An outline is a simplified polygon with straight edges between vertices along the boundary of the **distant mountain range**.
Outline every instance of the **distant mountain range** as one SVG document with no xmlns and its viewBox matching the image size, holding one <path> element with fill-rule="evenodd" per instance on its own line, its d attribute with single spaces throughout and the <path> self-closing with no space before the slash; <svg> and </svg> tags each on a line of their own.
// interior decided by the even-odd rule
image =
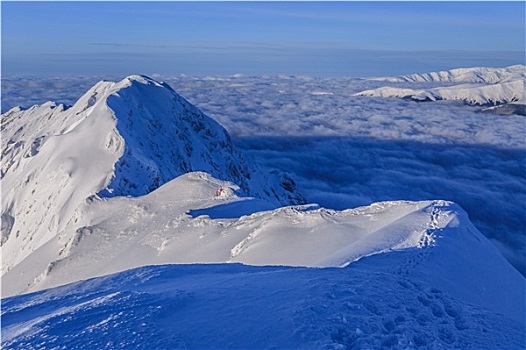
<svg viewBox="0 0 526 350">
<path fill-rule="evenodd" d="M 511 104 L 516 105 L 517 111 L 521 112 L 524 108 L 520 106 L 526 103 L 525 91 L 526 71 L 526 65 L 516 65 L 505 68 L 468 68 L 422 74 L 415 74 L 398 77 L 371 78 L 370 80 L 386 82 L 404 86 L 387 86 L 357 93 L 356 96 L 409 98 L 418 101 L 455 100 L 460 100 L 473 105 L 493 105 Z M 417 83 L 435 83 L 444 85 L 431 88 L 412 88 L 411 85 Z"/>
</svg>

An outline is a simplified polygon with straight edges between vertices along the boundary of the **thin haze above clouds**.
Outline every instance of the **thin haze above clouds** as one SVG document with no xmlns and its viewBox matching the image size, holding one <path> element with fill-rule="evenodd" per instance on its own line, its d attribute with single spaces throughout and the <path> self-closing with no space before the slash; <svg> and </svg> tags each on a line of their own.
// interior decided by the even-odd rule
<svg viewBox="0 0 526 350">
<path fill-rule="evenodd" d="M 319 76 L 354 76 L 395 75 L 472 66 L 507 66 L 523 62 L 525 47 L 525 5 L 521 2 L 364 2 L 2 2 L 2 69 L 4 75 L 119 75 L 160 73 L 165 75 L 182 74 L 200 75 L 219 74 L 289 74 Z"/>
<path fill-rule="evenodd" d="M 485 235 L 492 239 L 510 261 L 524 274 L 526 270 L 524 264 L 526 253 L 524 242 L 526 202 L 526 126 L 523 116 L 513 115 L 504 116 L 482 113 L 480 107 L 468 106 L 456 101 L 418 102 L 393 98 L 388 99 L 351 96 L 356 92 L 377 87 L 386 83 L 346 78 L 321 78 L 282 76 L 245 77 L 240 75 L 227 77 L 155 76 L 159 80 L 166 81 L 179 93 L 223 125 L 246 155 L 265 167 L 276 168 L 291 173 L 308 200 L 329 208 L 342 209 L 384 200 L 412 200 L 445 199 L 459 203 L 468 213 L 475 224 Z M 50 100 L 71 104 L 100 78 L 92 77 L 60 79 L 3 79 L 2 103 L 4 110 L 18 104 L 25 106 Z"/>
</svg>

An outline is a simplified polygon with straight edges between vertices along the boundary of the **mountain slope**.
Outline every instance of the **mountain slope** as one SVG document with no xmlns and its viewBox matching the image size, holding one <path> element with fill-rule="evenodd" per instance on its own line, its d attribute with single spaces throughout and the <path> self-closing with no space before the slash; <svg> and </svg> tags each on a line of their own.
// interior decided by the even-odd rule
<svg viewBox="0 0 526 350">
<path fill-rule="evenodd" d="M 386 81 L 392 83 L 432 83 L 454 83 L 454 85 L 448 86 L 423 88 L 399 87 L 386 86 L 357 93 L 355 96 L 409 98 L 419 101 L 454 100 L 460 100 L 472 105 L 494 105 L 510 103 L 526 104 L 525 95 L 526 67 L 521 65 L 501 69 L 483 68 L 460 69 L 444 72 L 439 72 L 409 75 L 396 78 L 374 78 L 370 80 Z"/>
<path fill-rule="evenodd" d="M 26 110 L 14 109 L 2 115 L 2 233 L 3 273 L 64 231 L 68 225 L 75 226 L 79 219 L 78 209 L 90 198 L 120 196 L 136 196 L 145 194 L 179 175 L 192 171 L 205 171 L 223 180 L 236 182 L 240 195 L 259 197 L 275 204 L 291 204 L 301 202 L 302 198 L 296 193 L 294 181 L 285 175 L 277 174 L 262 175 L 257 166 L 247 163 L 233 147 L 228 134 L 222 127 L 178 95 L 168 86 L 143 76 L 131 76 L 119 82 L 100 82 L 93 87 L 70 108 L 49 103 Z"/>
<path fill-rule="evenodd" d="M 348 349 L 380 348 L 399 349 L 521 349 L 524 344 L 524 323 L 488 309 L 459 299 L 448 292 L 412 275 L 397 275 L 378 269 L 373 258 L 343 269 L 327 268 L 255 267 L 236 264 L 210 265 L 172 265 L 141 268 L 32 294 L 2 300 L 2 347 L 14 349 L 48 347 L 84 349 L 105 348 L 124 349 L 223 349 L 227 348 Z M 390 261 L 395 264 L 401 260 L 395 257 Z"/>
<path fill-rule="evenodd" d="M 277 174 L 262 175 L 234 150 L 225 131 L 165 85 L 141 76 L 131 76 L 118 83 L 101 82 L 92 88 L 71 109 L 49 103 L 26 110 L 14 109 L 2 116 L 2 295 L 2 347 L 15 348 L 61 347 L 72 348 L 352 348 L 436 349 L 441 348 L 521 348 L 524 338 L 525 280 L 471 223 L 466 213 L 456 204 L 445 201 L 390 201 L 339 211 L 308 205 L 279 206 L 301 202 L 292 180 Z M 146 266 L 166 264 L 191 264 L 187 266 Z M 279 266 L 242 266 L 236 263 Z"/>
<path fill-rule="evenodd" d="M 470 222 L 465 212 L 455 204 L 443 201 L 423 202 L 383 202 L 360 208 L 338 211 L 308 206 L 274 208 L 266 201 L 235 196 L 236 185 L 226 184 L 224 194 L 218 198 L 213 193 L 221 182 L 204 173 L 189 173 L 169 182 L 146 196 L 138 197 L 118 197 L 93 201 L 83 208 L 78 226 L 42 246 L 2 276 L 2 295 L 6 296 L 38 290 L 146 265 L 173 263 L 204 263 L 239 262 L 252 265 L 275 265 L 329 267 L 340 267 L 356 264 L 366 257 L 378 256 L 376 266 L 393 274 L 412 274 L 462 299 L 495 311 L 517 316 L 523 312 L 516 306 L 524 304 L 524 279 L 501 255 L 497 250 Z M 389 256 L 393 259 L 384 265 L 381 256 Z"/>
<path fill-rule="evenodd" d="M 34 290 L 122 270 L 127 271 L 35 293 L 2 299 L 2 345 L 11 348 L 37 347 L 41 345 L 86 348 L 109 346 L 113 348 L 341 348 L 360 349 L 368 346 L 401 349 L 411 348 L 520 349 L 524 340 L 525 280 L 476 229 L 457 205 L 447 202 L 386 202 L 344 211 L 336 211 L 307 206 L 279 208 L 236 218 L 242 208 L 265 209 L 260 201 L 237 197 L 229 189 L 221 199 L 212 195 L 218 181 L 203 173 L 190 173 L 173 180 L 146 196 L 103 199 L 90 205 L 85 213 L 93 225 L 79 229 L 74 237 L 60 248 L 60 259 L 50 263 L 29 289 Z M 35 261 L 25 261 L 2 278 L 4 291 L 23 283 Z M 234 261 L 256 265 L 289 265 L 325 267 L 315 268 L 276 266 L 241 266 Z M 170 262 L 185 264 L 131 268 L 137 266 Z M 40 263 L 45 253 L 48 247 L 35 252 Z M 221 261 L 229 263 L 218 265 L 200 264 Z"/>
</svg>

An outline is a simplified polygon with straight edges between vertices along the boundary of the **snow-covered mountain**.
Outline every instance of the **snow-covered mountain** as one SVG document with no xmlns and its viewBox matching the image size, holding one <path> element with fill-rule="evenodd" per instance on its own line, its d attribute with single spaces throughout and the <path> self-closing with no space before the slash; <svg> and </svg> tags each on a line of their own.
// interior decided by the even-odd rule
<svg viewBox="0 0 526 350">
<path fill-rule="evenodd" d="M 526 79 L 526 67 L 523 65 L 515 65 L 510 67 L 500 68 L 479 67 L 467 68 L 460 68 L 447 71 L 431 72 L 429 73 L 405 75 L 397 77 L 383 77 L 371 78 L 368 80 L 383 81 L 394 83 L 399 82 L 426 82 L 449 83 L 467 83 L 494 84 L 509 81 L 516 80 L 521 77 Z"/>
<path fill-rule="evenodd" d="M 99 224 L 79 230 L 74 238 L 63 247 L 64 258 L 48 265 L 45 274 L 36 279 L 36 289 L 145 264 L 168 262 L 242 262 L 254 265 L 283 265 L 258 267 L 235 264 L 147 266 L 52 289 L 2 300 L 2 347 L 13 348 L 46 346 L 85 349 L 105 347 L 118 348 L 303 348 L 484 349 L 520 349 L 524 343 L 525 279 L 506 262 L 493 245 L 480 234 L 457 205 L 446 202 L 387 202 L 341 212 L 305 207 L 287 207 L 227 220 L 223 217 L 239 215 L 242 208 L 259 204 L 241 198 L 223 197 L 212 207 L 200 209 L 193 220 L 190 215 L 176 215 L 183 209 L 211 204 L 216 181 L 200 172 L 182 176 L 142 198 L 113 198 L 98 203 Z M 3 288 L 19 283 L 37 261 L 31 261 L 3 278 Z M 318 266 L 323 268 L 288 267 L 284 265 Z"/>
<path fill-rule="evenodd" d="M 94 200 L 82 208 L 77 225 L 64 230 L 58 237 L 49 241 L 13 267 L 2 276 L 3 296 L 38 290 L 142 266 L 172 263 L 225 263 L 239 262 L 251 265 L 274 265 L 328 267 L 343 267 L 369 256 L 401 252 L 399 261 L 395 260 L 387 265 L 391 269 L 398 265 L 398 270 L 409 271 L 462 299 L 467 299 L 492 310 L 517 315 L 517 306 L 524 300 L 524 279 L 501 255 L 497 250 L 470 222 L 465 212 L 455 204 L 443 201 L 425 202 L 384 202 L 365 207 L 340 211 L 328 210 L 310 205 L 275 208 L 267 201 L 253 198 L 239 197 L 234 193 L 238 186 L 210 177 L 207 173 L 197 172 L 180 176 L 147 195 L 140 197 L 118 197 Z M 219 184 L 225 189 L 221 197 L 214 196 Z"/>
<path fill-rule="evenodd" d="M 34 251 L 59 235 L 69 227 L 76 227 L 80 218 L 79 211 L 89 198 L 144 195 L 179 175 L 193 171 L 204 171 L 220 179 L 236 183 L 240 194 L 267 200 L 275 205 L 300 203 L 302 199 L 295 189 L 294 181 L 287 176 L 277 173 L 265 175 L 253 164 L 248 164 L 234 148 L 226 131 L 217 123 L 181 97 L 168 86 L 143 76 L 130 76 L 117 83 L 102 81 L 95 85 L 70 108 L 50 102 L 23 110 L 16 108 L 2 115 L 2 235 L 3 273 L 26 258 Z"/>
<path fill-rule="evenodd" d="M 87 348 L 252 348 L 256 347 L 309 348 L 472 348 L 519 347 L 524 338 L 525 279 L 471 223 L 467 214 L 456 204 L 440 200 L 416 202 L 392 201 L 339 211 L 303 204 L 291 178 L 275 173 L 264 176 L 254 164 L 248 164 L 233 147 L 225 130 L 165 85 L 143 76 L 131 76 L 117 83 L 100 82 L 69 108 L 49 103 L 25 110 L 13 109 L 2 116 L 2 347 L 11 348 L 64 347 Z M 229 323 L 226 329 L 217 322 Z"/>
<path fill-rule="evenodd" d="M 470 222 L 466 213 L 455 204 L 443 201 L 377 203 L 367 207 L 338 211 L 308 206 L 287 207 L 268 210 L 268 201 L 235 196 L 235 186 L 215 179 L 204 173 L 188 173 L 141 197 L 116 197 L 93 201 L 80 216 L 91 225 L 79 228 L 70 239 L 50 241 L 2 277 L 3 296 L 55 286 L 121 271 L 117 274 L 88 280 L 40 292 L 2 299 L 2 346 L 9 348 L 37 347 L 42 344 L 86 349 L 108 346 L 114 348 L 321 348 L 362 348 L 366 346 L 430 349 L 440 348 L 519 349 L 524 339 L 525 280 Z M 221 197 L 215 197 L 214 192 L 220 182 L 226 190 Z M 259 267 L 239 266 L 239 262 L 251 265 L 281 265 Z M 176 262 L 184 265 L 150 266 Z M 210 262 L 228 262 L 220 265 L 202 265 Z"/>
<path fill-rule="evenodd" d="M 526 104 L 525 94 L 526 66 L 517 65 L 506 68 L 472 68 L 422 74 L 416 74 L 399 77 L 385 78 L 374 78 L 370 80 L 384 81 L 392 83 L 449 83 L 448 86 L 422 88 L 400 87 L 386 86 L 357 93 L 355 96 L 410 98 L 419 101 L 454 100 L 461 100 L 469 104 L 480 105 L 493 105 L 510 103 L 517 104 Z"/>
</svg>

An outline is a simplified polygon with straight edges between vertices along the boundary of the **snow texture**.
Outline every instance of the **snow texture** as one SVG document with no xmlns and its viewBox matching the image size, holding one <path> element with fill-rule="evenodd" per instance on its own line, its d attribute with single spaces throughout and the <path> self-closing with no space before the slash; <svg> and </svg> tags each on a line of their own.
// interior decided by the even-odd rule
<svg viewBox="0 0 526 350">
<path fill-rule="evenodd" d="M 26 110 L 15 108 L 2 115 L 2 219 L 2 235 L 3 273 L 25 259 L 33 252 L 55 238 L 80 220 L 79 211 L 86 201 L 101 197 L 144 195 L 177 176 L 192 171 L 205 171 L 226 181 L 234 181 L 240 194 L 255 196 L 277 204 L 292 204 L 302 202 L 301 196 L 296 193 L 294 180 L 276 171 L 265 177 L 255 165 L 249 165 L 234 148 L 227 132 L 216 122 L 209 118 L 173 91 L 170 87 L 143 76 L 131 76 L 119 82 L 99 82 L 85 94 L 70 108 L 50 103 L 34 106 Z"/>
<path fill-rule="evenodd" d="M 524 323 L 476 304 L 459 300 L 455 293 L 438 287 L 436 281 L 430 281 L 413 272 L 417 256 L 397 256 L 397 251 L 364 259 L 343 269 L 333 268 L 254 267 L 235 264 L 209 265 L 170 265 L 140 268 L 27 295 L 3 299 L 2 318 L 2 347 L 8 349 L 45 348 L 91 349 L 98 348 L 129 349 L 221 349 L 230 348 L 261 349 L 266 348 L 331 349 L 521 349 L 524 345 Z"/>
</svg>

